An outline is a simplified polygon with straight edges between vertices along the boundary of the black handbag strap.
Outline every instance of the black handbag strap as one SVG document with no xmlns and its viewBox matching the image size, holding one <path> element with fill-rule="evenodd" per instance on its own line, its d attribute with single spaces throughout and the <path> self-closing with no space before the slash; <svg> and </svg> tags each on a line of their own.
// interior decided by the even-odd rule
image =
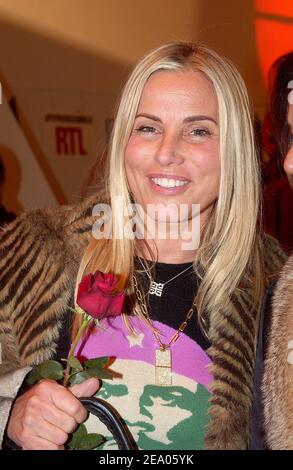
<svg viewBox="0 0 293 470">
<path fill-rule="evenodd" d="M 120 450 L 133 450 L 137 449 L 134 440 L 126 426 L 123 420 L 115 408 L 111 406 L 108 402 L 96 397 L 92 397 L 88 398 L 80 398 L 80 400 L 83 405 L 89 412 L 97 417 L 107 428 L 115 440 Z"/>
</svg>

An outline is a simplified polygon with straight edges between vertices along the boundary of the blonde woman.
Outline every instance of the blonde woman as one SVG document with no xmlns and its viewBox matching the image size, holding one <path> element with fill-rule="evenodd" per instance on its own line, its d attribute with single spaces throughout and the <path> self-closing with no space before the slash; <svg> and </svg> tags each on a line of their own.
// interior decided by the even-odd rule
<svg viewBox="0 0 293 470">
<path fill-rule="evenodd" d="M 197 45 L 178 42 L 165 45 L 151 52 L 139 62 L 126 83 L 117 112 L 109 150 L 108 167 L 104 192 L 78 206 L 61 208 L 57 211 L 39 210 L 22 216 L 3 232 L 1 243 L 1 338 L 3 354 L 1 393 L 3 397 L 2 429 L 7 437 L 24 449 L 63 449 L 69 433 L 86 417 L 76 397 L 96 392 L 97 382 L 80 384 L 81 389 L 71 391 L 46 380 L 22 393 L 17 391 L 30 368 L 48 358 L 63 357 L 68 351 L 70 336 L 69 316 L 65 309 L 73 300 L 74 289 L 85 274 L 98 271 L 115 273 L 129 296 L 124 315 L 96 330 L 78 352 L 83 357 L 114 356 L 112 368 L 121 375 L 111 384 L 104 381 L 99 393 L 119 410 L 140 449 L 247 449 L 250 439 L 252 388 L 260 306 L 265 286 L 281 265 L 282 255 L 272 240 L 262 239 L 257 229 L 259 206 L 259 173 L 246 90 L 240 75 L 230 62 L 209 49 Z M 104 236 L 91 236 L 93 206 L 97 203 L 109 204 L 111 213 L 104 223 Z M 129 218 L 133 220 L 132 208 L 136 214 L 136 223 L 131 226 Z"/>
</svg>

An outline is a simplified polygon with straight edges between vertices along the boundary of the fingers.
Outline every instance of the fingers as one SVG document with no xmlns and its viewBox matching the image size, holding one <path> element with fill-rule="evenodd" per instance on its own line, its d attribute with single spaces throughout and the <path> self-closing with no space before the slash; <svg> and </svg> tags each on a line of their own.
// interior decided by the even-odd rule
<svg viewBox="0 0 293 470">
<path fill-rule="evenodd" d="M 67 441 L 68 435 L 76 428 L 78 424 L 86 419 L 87 413 L 85 409 L 77 398 L 67 389 L 53 381 L 44 380 L 26 392 L 15 401 L 8 424 L 7 431 L 8 436 L 16 443 L 24 449 L 62 449 L 63 444 Z"/>
<path fill-rule="evenodd" d="M 87 412 L 79 400 L 68 390 L 64 389 L 64 390 L 55 394 L 52 398 L 52 402 L 57 410 L 62 412 L 74 419 L 76 423 L 80 423 L 84 421 L 87 416 Z"/>
<path fill-rule="evenodd" d="M 40 438 L 44 440 L 54 444 L 54 445 L 61 446 L 67 442 L 68 438 L 68 434 L 61 429 L 53 425 L 46 421 L 41 421 L 41 422 L 38 428 L 38 434 Z"/>
<path fill-rule="evenodd" d="M 48 406 L 44 404 L 42 411 L 42 415 L 45 421 L 59 428 L 68 434 L 72 433 L 76 428 L 78 424 L 77 420 L 73 417 L 67 414 L 58 408 L 54 406 Z"/>
<path fill-rule="evenodd" d="M 67 389 L 54 381 L 46 379 L 35 385 L 16 400 L 10 418 L 7 429 L 8 436 L 24 449 L 34 449 L 61 450 L 68 438 L 68 434 L 74 431 L 78 424 L 84 421 L 87 416 L 87 411 L 78 399 L 80 397 L 92 396 L 100 386 L 99 380 L 95 378 L 91 378 L 68 389 Z"/>
<path fill-rule="evenodd" d="M 67 433 L 42 419 L 43 416 L 25 413 L 22 417 L 19 413 L 15 417 L 11 416 L 7 432 L 8 436 L 21 447 L 25 450 L 59 450 L 64 449 L 63 444 L 67 441 L 68 437 Z"/>
</svg>

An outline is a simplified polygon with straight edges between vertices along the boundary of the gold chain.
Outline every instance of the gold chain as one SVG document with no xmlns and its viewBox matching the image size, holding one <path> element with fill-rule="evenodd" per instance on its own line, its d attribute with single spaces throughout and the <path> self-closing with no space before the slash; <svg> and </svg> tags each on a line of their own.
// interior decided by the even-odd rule
<svg viewBox="0 0 293 470">
<path fill-rule="evenodd" d="M 173 344 L 177 341 L 181 334 L 185 329 L 189 321 L 193 315 L 196 309 L 196 302 L 194 298 L 192 306 L 188 311 L 185 319 L 180 325 L 176 333 L 175 333 L 167 344 L 162 343 L 161 339 L 158 333 L 153 331 L 153 333 L 159 344 L 162 350 L 170 349 Z M 150 319 L 149 314 L 141 292 L 135 274 L 132 278 L 136 294 L 136 296 L 143 314 L 149 321 Z"/>
</svg>

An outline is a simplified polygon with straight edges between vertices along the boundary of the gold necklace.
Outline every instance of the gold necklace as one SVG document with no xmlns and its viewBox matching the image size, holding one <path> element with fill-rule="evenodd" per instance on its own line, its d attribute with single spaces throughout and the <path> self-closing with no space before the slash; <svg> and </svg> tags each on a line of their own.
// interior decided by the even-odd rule
<svg viewBox="0 0 293 470">
<path fill-rule="evenodd" d="M 153 332 L 155 338 L 159 344 L 159 348 L 155 349 L 155 385 L 167 386 L 172 385 L 172 353 L 171 348 L 175 342 L 179 339 L 180 335 L 185 329 L 189 321 L 193 315 L 196 309 L 196 303 L 195 298 L 191 307 L 188 311 L 185 319 L 180 325 L 176 333 L 173 335 L 168 343 L 163 343 L 158 333 L 157 332 Z M 137 299 L 143 314 L 151 322 L 149 315 L 146 304 L 145 303 L 136 278 L 134 274 L 132 278 L 136 294 Z"/>
</svg>

